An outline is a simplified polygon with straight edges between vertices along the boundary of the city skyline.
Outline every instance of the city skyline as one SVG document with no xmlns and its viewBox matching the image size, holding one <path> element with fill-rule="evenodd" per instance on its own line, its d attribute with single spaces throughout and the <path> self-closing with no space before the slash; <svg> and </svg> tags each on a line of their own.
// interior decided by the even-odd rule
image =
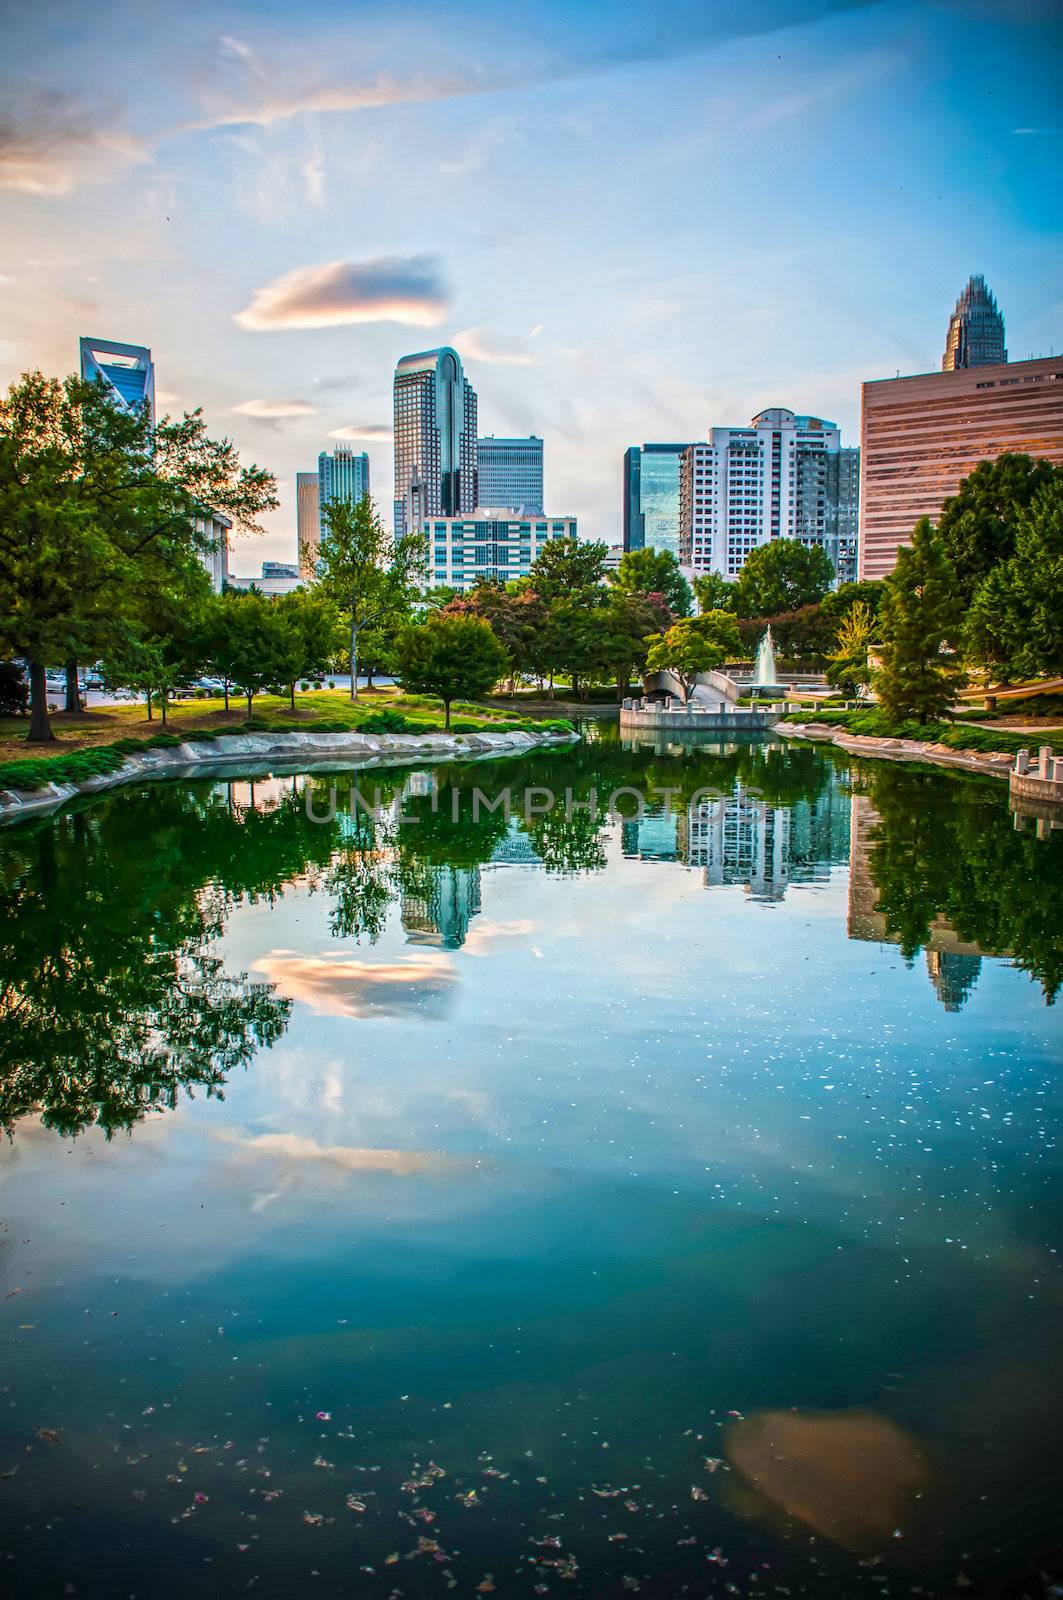
<svg viewBox="0 0 1063 1600">
<path fill-rule="evenodd" d="M 53 43 L 40 52 L 41 11 L 6 14 L 9 70 L 20 82 L 0 151 L 0 179 L 11 247 L 0 262 L 5 308 L 0 379 L 31 366 L 71 372 L 83 332 L 150 345 L 160 374 L 159 411 L 203 405 L 208 424 L 278 474 L 282 504 L 263 539 L 240 552 L 240 566 L 293 555 L 296 475 L 339 437 L 369 450 L 376 498 L 386 519 L 391 495 L 390 373 L 403 351 L 447 343 L 457 349 L 497 434 L 543 436 L 550 459 L 549 504 L 578 514 L 583 535 L 619 543 L 618 461 L 632 439 L 702 439 L 711 423 L 784 402 L 837 420 L 846 439 L 857 438 L 861 382 L 938 368 L 950 310 L 972 271 L 984 272 L 1007 316 L 1012 360 L 1050 352 L 1060 326 L 1051 201 L 1058 150 L 1050 8 L 1029 2 L 994 11 L 973 2 L 732 9 L 723 20 L 693 6 L 642 5 L 622 15 L 554 5 L 452 12 L 310 4 L 295 21 L 279 6 L 213 8 L 209 18 L 160 5 L 150 18 L 114 0 L 85 21 L 69 5 L 44 5 Z M 652 227 L 631 228 L 633 196 L 642 192 Z M 727 248 L 717 245 L 709 218 L 727 216 Z"/>
</svg>

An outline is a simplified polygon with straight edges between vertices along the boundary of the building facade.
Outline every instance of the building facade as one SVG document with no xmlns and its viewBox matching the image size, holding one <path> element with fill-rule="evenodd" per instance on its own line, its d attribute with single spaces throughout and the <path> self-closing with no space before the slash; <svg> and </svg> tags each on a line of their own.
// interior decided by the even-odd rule
<svg viewBox="0 0 1063 1600">
<path fill-rule="evenodd" d="M 200 558 L 206 570 L 214 592 L 219 593 L 233 584 L 229 569 L 229 531 L 232 525 L 231 519 L 221 513 L 206 512 L 195 520 L 195 528 L 200 540 Z"/>
<path fill-rule="evenodd" d="M 318 483 L 319 513 L 333 500 L 356 505 L 369 494 L 369 457 L 366 451 L 355 453 L 350 446 L 337 445 L 333 452 L 322 452 L 318 458 Z"/>
<path fill-rule="evenodd" d="M 957 301 L 949 323 L 942 365 L 943 371 L 1003 364 L 1008 361 L 1003 317 L 983 276 L 971 276 Z"/>
<path fill-rule="evenodd" d="M 131 410 L 147 404 L 152 424 L 155 420 L 155 369 L 150 348 L 83 337 L 79 341 L 81 378 L 89 382 L 104 382 L 112 398 Z"/>
<path fill-rule="evenodd" d="M 297 537 L 300 575 L 306 581 L 311 581 L 316 573 L 320 542 L 320 482 L 319 473 L 304 472 L 296 474 L 297 524 Z"/>
<path fill-rule="evenodd" d="M 908 543 L 916 521 L 924 515 L 936 522 L 943 503 L 980 461 L 1017 451 L 1063 464 L 1063 359 L 1059 356 L 987 367 L 974 367 L 864 383 L 862 402 L 859 577 L 881 579 L 894 569 L 898 547 Z"/>
<path fill-rule="evenodd" d="M 676 443 L 647 443 L 629 447 L 624 456 L 623 481 L 623 547 L 626 552 L 647 547 L 679 556 L 680 482 L 681 459 L 688 445 Z"/>
<path fill-rule="evenodd" d="M 423 525 L 428 541 L 428 581 L 430 585 L 444 584 L 464 592 L 482 578 L 504 582 L 527 576 L 543 544 L 555 537 L 577 537 L 577 519 L 573 517 L 515 517 L 504 511 L 481 510 L 475 517 L 431 517 Z"/>
<path fill-rule="evenodd" d="M 696 575 L 710 570 L 735 580 L 752 550 L 781 537 L 824 548 L 840 578 L 855 565 L 859 508 L 852 495 L 858 480 L 855 449 L 843 450 L 838 425 L 817 417 L 798 415 L 784 408 L 771 408 L 756 415 L 747 428 L 712 428 L 708 440 L 685 447 L 679 462 L 679 560 Z"/>
<path fill-rule="evenodd" d="M 537 436 L 506 438 L 488 436 L 477 439 L 476 490 L 476 506 L 503 508 L 525 515 L 542 516 L 544 499 L 543 440 Z"/>
<path fill-rule="evenodd" d="M 477 396 L 464 374 L 459 354 L 449 347 L 404 356 L 397 364 L 394 379 L 394 525 L 396 534 L 421 531 L 429 518 L 470 516 L 477 504 Z"/>
</svg>

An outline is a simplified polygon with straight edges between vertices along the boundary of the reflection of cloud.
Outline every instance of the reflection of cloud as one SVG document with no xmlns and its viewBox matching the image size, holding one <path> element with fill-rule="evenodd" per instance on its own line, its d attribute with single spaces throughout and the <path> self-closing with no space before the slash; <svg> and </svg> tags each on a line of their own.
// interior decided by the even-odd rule
<svg viewBox="0 0 1063 1600">
<path fill-rule="evenodd" d="M 739 1493 L 738 1505 L 752 1515 L 781 1510 L 849 1550 L 860 1554 L 874 1552 L 902 1524 L 914 1497 L 927 1480 L 926 1462 L 916 1441 L 891 1420 L 868 1410 L 855 1410 L 837 1413 L 761 1412 L 744 1419 L 729 1430 L 726 1440 L 727 1457 L 757 1493 L 750 1498 Z"/>
<path fill-rule="evenodd" d="M 386 424 L 368 423 L 345 425 L 330 432 L 329 437 L 340 439 L 373 441 L 378 440 L 391 440 L 393 433 L 392 427 Z"/>
<path fill-rule="evenodd" d="M 392 1149 L 362 1148 L 344 1145 L 322 1145 L 312 1138 L 290 1134 L 276 1133 L 246 1137 L 218 1134 L 222 1141 L 236 1145 L 241 1156 L 273 1159 L 287 1166 L 319 1166 L 351 1173 L 384 1171 L 407 1176 L 447 1164 L 447 1158 L 435 1153 Z M 277 1196 L 273 1190 L 257 1196 L 255 1209 L 261 1209 Z"/>
<path fill-rule="evenodd" d="M 262 398 L 244 401 L 231 408 L 233 412 L 253 418 L 276 419 L 312 414 L 316 409 L 314 405 L 308 402 L 296 400 L 277 400 Z"/>
<path fill-rule="evenodd" d="M 493 946 L 508 940 L 526 938 L 535 930 L 536 924 L 530 919 L 517 919 L 507 922 L 478 920 L 470 929 L 466 937 L 464 948 L 466 954 L 479 955 L 489 954 Z"/>
<path fill-rule="evenodd" d="M 87 104 L 59 90 L 5 85 L 4 110 L 0 117 L 0 188 L 40 195 L 67 195 L 82 182 L 107 180 L 133 165 L 150 161 L 149 147 L 118 127 L 109 111 Z"/>
<path fill-rule="evenodd" d="M 452 342 L 463 358 L 477 360 L 486 364 L 527 366 L 535 364 L 536 359 L 528 349 L 528 340 L 505 337 L 493 334 L 481 326 L 473 326 L 454 335 Z"/>
<path fill-rule="evenodd" d="M 233 317 L 242 328 L 257 331 L 277 329 L 311 329 L 367 322 L 390 321 L 419 326 L 432 326 L 442 319 L 450 296 L 437 260 L 427 256 L 377 258 L 361 262 L 337 261 L 294 269 L 254 292 L 250 305 Z"/>
<path fill-rule="evenodd" d="M 445 1009 L 457 974 L 448 961 L 417 958 L 378 965 L 338 953 L 317 957 L 303 957 L 276 951 L 254 963 L 254 970 L 263 973 L 284 995 L 297 1000 L 321 1014 L 353 1017 L 397 1017 L 419 1013 L 437 1016 Z"/>
</svg>

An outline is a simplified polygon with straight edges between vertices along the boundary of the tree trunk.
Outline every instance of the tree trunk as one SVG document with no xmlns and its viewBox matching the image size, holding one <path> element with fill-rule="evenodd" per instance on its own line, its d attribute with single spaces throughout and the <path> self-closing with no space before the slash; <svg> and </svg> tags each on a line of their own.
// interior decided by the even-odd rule
<svg viewBox="0 0 1063 1600">
<path fill-rule="evenodd" d="M 50 723 L 47 701 L 47 689 L 44 667 L 31 660 L 29 666 L 31 714 L 27 742 L 42 743 L 55 741 L 55 736 Z"/>
<path fill-rule="evenodd" d="M 444 699 L 445 719 L 445 731 L 449 732 L 450 728 L 451 714 L 451 701 L 448 699 Z"/>
<path fill-rule="evenodd" d="M 247 715 L 249 721 L 251 719 L 252 713 L 253 691 L 246 694 L 247 706 Z"/>
<path fill-rule="evenodd" d="M 64 709 L 66 713 L 77 713 L 81 710 L 78 680 L 78 664 L 75 660 L 67 662 L 65 669 L 66 680 Z"/>
<path fill-rule="evenodd" d="M 147 717 L 149 721 L 153 720 L 152 699 L 152 692 L 149 687 L 146 691 Z"/>
<path fill-rule="evenodd" d="M 357 658 L 357 643 L 358 625 L 352 612 L 351 635 L 351 647 L 350 651 L 351 661 L 351 692 L 350 697 L 352 701 L 356 701 L 358 697 L 357 677 L 358 673 Z"/>
<path fill-rule="evenodd" d="M 160 705 L 162 725 L 164 730 L 167 726 L 167 712 L 168 690 L 164 685 L 160 695 Z"/>
<path fill-rule="evenodd" d="M 571 674 L 571 691 L 573 699 L 578 699 L 579 695 L 579 675 L 576 671 Z"/>
<path fill-rule="evenodd" d="M 224 705 L 224 710 L 226 717 L 229 713 L 229 680 L 227 677 L 223 679 Z"/>
<path fill-rule="evenodd" d="M 295 682 L 293 681 L 290 685 L 290 709 L 294 715 L 295 710 Z"/>
<path fill-rule="evenodd" d="M 372 664 L 369 664 L 366 669 L 367 684 L 366 685 L 367 691 L 372 689 L 373 685 L 374 668 Z"/>
</svg>

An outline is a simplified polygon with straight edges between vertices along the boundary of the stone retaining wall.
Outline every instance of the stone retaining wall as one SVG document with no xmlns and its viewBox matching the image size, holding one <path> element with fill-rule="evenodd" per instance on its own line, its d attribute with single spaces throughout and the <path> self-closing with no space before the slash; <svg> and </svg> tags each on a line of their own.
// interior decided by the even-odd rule
<svg viewBox="0 0 1063 1600">
<path fill-rule="evenodd" d="M 563 746 L 579 740 L 578 734 L 553 731 L 538 733 L 516 731 L 467 734 L 436 734 L 270 733 L 224 735 L 210 741 L 190 741 L 177 746 L 148 749 L 128 756 L 120 768 L 76 783 L 53 783 L 32 792 L 0 790 L 0 825 L 52 811 L 78 795 L 92 794 L 125 784 L 158 777 L 224 777 L 254 769 L 291 772 L 429 763 L 455 759 L 488 759 L 547 746 Z"/>
<path fill-rule="evenodd" d="M 855 755 L 875 758 L 905 761 L 919 761 L 1008 779 L 1013 764 L 1011 755 L 1004 752 L 985 753 L 955 750 L 945 745 L 914 740 L 869 737 L 850 734 L 842 727 L 832 727 L 816 724 L 780 724 L 775 732 L 785 735 L 831 743 Z"/>
</svg>

